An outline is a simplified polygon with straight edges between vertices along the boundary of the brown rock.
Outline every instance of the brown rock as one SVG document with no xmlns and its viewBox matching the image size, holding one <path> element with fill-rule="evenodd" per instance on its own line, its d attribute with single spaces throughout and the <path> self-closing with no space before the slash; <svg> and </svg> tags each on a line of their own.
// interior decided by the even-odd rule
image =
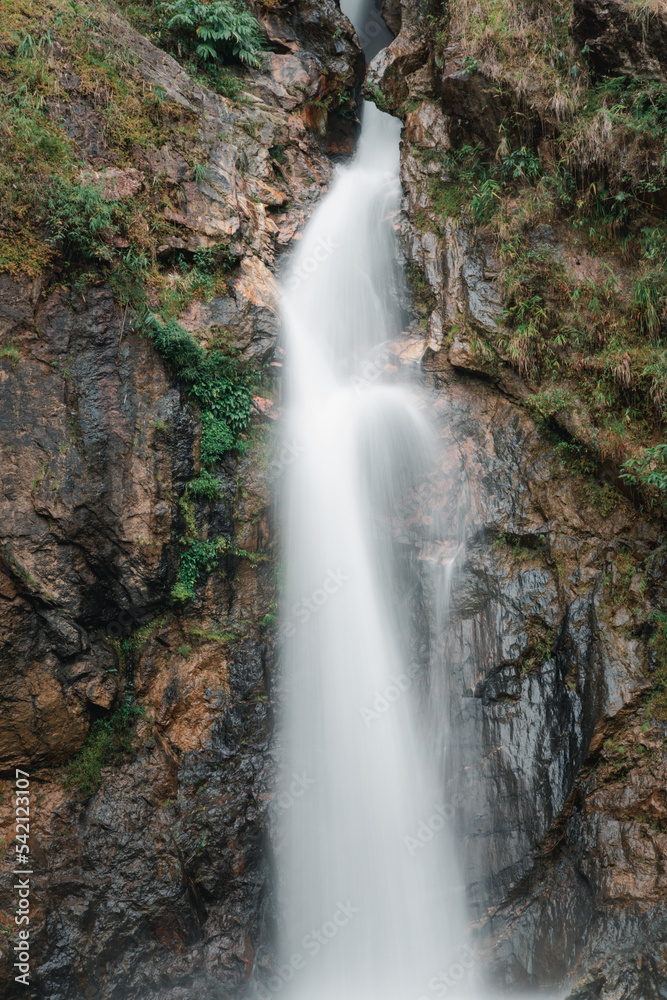
<svg viewBox="0 0 667 1000">
<path fill-rule="evenodd" d="M 99 171 L 88 169 L 82 170 L 79 175 L 80 183 L 101 187 L 104 198 L 109 201 L 117 200 L 122 201 L 127 200 L 135 195 L 142 189 L 145 175 L 135 168 L 128 168 L 122 169 L 113 167 L 109 167 Z"/>
<path fill-rule="evenodd" d="M 597 72 L 619 74 L 645 79 L 667 79 L 667 9 L 649 3 L 640 8 L 625 0 L 575 0 L 572 27 L 572 33 L 581 47 L 587 46 L 589 59 Z"/>
<path fill-rule="evenodd" d="M 382 0 L 381 7 L 381 14 L 388 28 L 396 35 L 400 32 L 402 20 L 401 0 Z"/>
<path fill-rule="evenodd" d="M 10 675 L 5 668 L 1 677 L 0 706 L 2 721 L 0 728 L 0 768 L 5 769 L 22 765 L 27 768 L 39 764 L 58 764 L 70 758 L 83 744 L 89 729 L 89 721 L 83 705 L 58 679 L 58 663 L 54 656 L 48 654 L 43 661 L 25 665 L 23 670 L 15 668 Z"/>
</svg>

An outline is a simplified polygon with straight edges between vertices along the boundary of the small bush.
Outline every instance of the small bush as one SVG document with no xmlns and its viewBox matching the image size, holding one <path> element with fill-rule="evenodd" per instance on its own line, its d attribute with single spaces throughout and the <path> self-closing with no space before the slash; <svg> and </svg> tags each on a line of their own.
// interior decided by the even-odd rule
<svg viewBox="0 0 667 1000">
<path fill-rule="evenodd" d="M 146 254 L 138 251 L 131 247 L 119 259 L 110 277 L 110 281 L 116 300 L 121 306 L 143 304 L 146 298 L 146 286 L 149 278 L 150 264 Z"/>
<path fill-rule="evenodd" d="M 214 0 L 210 3 L 204 3 L 197 0 L 170 0 L 160 5 L 167 16 L 167 29 L 176 35 L 204 62 L 234 58 L 252 67 L 259 67 L 262 63 L 263 37 L 259 23 L 252 13 L 238 0 Z"/>
<path fill-rule="evenodd" d="M 113 257 L 112 250 L 104 238 L 115 230 L 113 210 L 103 197 L 101 190 L 91 185 L 75 184 L 56 177 L 47 198 L 46 211 L 46 222 L 54 242 L 60 242 L 65 255 L 79 257 L 89 260 L 111 261 Z"/>
<path fill-rule="evenodd" d="M 623 467 L 622 478 L 631 485 L 637 486 L 641 485 L 654 487 L 661 491 L 667 491 L 667 444 L 662 444 L 654 447 L 643 448 L 639 454 L 626 461 Z"/>
<path fill-rule="evenodd" d="M 502 176 L 507 181 L 526 179 L 530 181 L 537 180 L 543 172 L 538 158 L 532 150 L 522 146 L 521 148 L 513 151 L 503 158 L 501 165 Z"/>
<path fill-rule="evenodd" d="M 218 419 L 212 412 L 202 414 L 201 461 L 204 466 L 213 465 L 234 447 L 235 436 L 227 423 L 223 420 Z"/>
<path fill-rule="evenodd" d="M 172 590 L 172 598 L 175 603 L 185 603 L 195 598 L 195 586 L 204 573 L 211 573 L 218 565 L 222 556 L 230 550 L 230 542 L 222 536 L 215 541 L 189 541 L 187 549 L 182 553 L 177 581 Z"/>
<path fill-rule="evenodd" d="M 138 717 L 145 715 L 145 708 L 137 705 L 127 697 L 108 718 L 97 720 L 92 727 L 86 743 L 70 762 L 67 769 L 66 788 L 76 787 L 83 798 L 89 798 L 99 789 L 102 769 L 115 759 L 126 757 L 132 750 L 132 729 Z"/>
<path fill-rule="evenodd" d="M 173 369 L 179 374 L 184 371 L 195 371 L 203 364 L 205 357 L 205 352 L 189 333 L 179 324 L 174 319 L 163 325 L 154 320 L 150 325 L 149 332 L 155 347 L 169 367 Z"/>
<path fill-rule="evenodd" d="M 211 502 L 214 502 L 220 499 L 222 495 L 222 490 L 220 482 L 217 477 L 213 476 L 210 472 L 203 470 L 198 478 L 189 482 L 186 488 L 186 495 L 191 498 L 205 498 Z"/>
</svg>

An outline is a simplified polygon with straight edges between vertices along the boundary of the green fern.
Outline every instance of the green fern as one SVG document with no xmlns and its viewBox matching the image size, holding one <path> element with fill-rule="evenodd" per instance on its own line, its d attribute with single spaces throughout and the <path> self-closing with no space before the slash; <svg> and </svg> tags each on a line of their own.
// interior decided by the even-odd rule
<svg viewBox="0 0 667 1000">
<path fill-rule="evenodd" d="M 209 4 L 193 0 L 171 0 L 160 5 L 168 17 L 166 25 L 168 30 L 182 36 L 194 49 L 197 56 L 205 62 L 233 57 L 252 67 L 261 67 L 264 42 L 259 23 L 249 10 L 238 0 L 215 0 Z"/>
</svg>

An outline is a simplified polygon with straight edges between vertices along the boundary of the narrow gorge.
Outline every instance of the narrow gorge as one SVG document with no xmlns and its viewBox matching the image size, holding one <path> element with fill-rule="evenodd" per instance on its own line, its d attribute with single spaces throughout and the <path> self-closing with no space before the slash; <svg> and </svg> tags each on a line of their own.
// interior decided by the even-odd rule
<svg viewBox="0 0 667 1000">
<path fill-rule="evenodd" d="M 0 881 L 0 996 L 41 1000 L 268 1000 L 281 995 L 436 1000 L 449 996 L 651 1000 L 667 997 L 667 549 L 664 538 L 667 480 L 667 7 L 663 0 L 323 0 L 170 0 L 0 0 Z M 30 860 L 30 985 L 16 981 L 17 875 L 22 843 Z M 16 837 L 16 768 L 29 775 L 30 836 Z M 317 948 L 324 964 L 289 962 Z"/>
</svg>

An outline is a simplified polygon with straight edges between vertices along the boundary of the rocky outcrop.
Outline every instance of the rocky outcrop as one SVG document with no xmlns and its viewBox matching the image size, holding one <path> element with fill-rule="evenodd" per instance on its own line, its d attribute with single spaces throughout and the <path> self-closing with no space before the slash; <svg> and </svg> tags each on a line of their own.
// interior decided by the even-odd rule
<svg viewBox="0 0 667 1000">
<path fill-rule="evenodd" d="M 662 551 L 658 532 L 623 501 L 609 512 L 583 477 L 573 476 L 529 415 L 488 380 L 472 379 L 429 351 L 422 339 L 423 368 L 430 370 L 422 400 L 437 422 L 441 448 L 427 483 L 413 499 L 396 544 L 418 552 L 415 621 L 430 621 L 429 635 L 443 638 L 418 653 L 429 680 L 423 708 L 425 729 L 446 742 L 450 770 L 447 797 L 456 807 L 455 823 L 469 881 L 470 908 L 482 956 L 481 973 L 491 989 L 572 989 L 572 997 L 613 997 L 622 986 L 630 997 L 659 996 L 664 974 L 660 943 L 665 917 L 662 871 L 665 851 L 663 805 L 665 723 L 651 709 L 652 655 L 645 646 L 645 623 L 663 580 L 645 568 L 659 564 Z M 447 605 L 448 627 L 442 632 L 443 592 L 428 565 L 454 558 Z M 403 364 L 416 364 L 417 356 L 408 357 L 400 343 L 395 349 Z"/>
<path fill-rule="evenodd" d="M 616 481 L 610 462 L 591 480 L 544 435 L 531 416 L 532 385 L 503 346 L 507 341 L 501 239 L 456 202 L 460 190 L 452 182 L 456 149 L 481 143 L 487 162 L 505 156 L 508 115 L 513 108 L 521 122 L 520 140 L 547 152 L 538 142 L 554 125 L 548 96 L 530 65 L 519 90 L 510 85 L 511 66 L 501 66 L 490 36 L 472 59 L 463 39 L 464 9 L 449 10 L 452 26 L 435 40 L 411 37 L 406 6 L 418 24 L 419 5 L 404 4 L 401 37 L 370 66 L 368 94 L 378 87 L 387 106 L 405 119 L 401 174 L 405 193 L 401 231 L 420 323 L 411 327 L 410 352 L 396 351 L 403 361 L 419 362 L 434 391 L 425 406 L 436 411 L 443 446 L 428 495 L 419 497 L 420 512 L 441 511 L 435 520 L 445 551 L 457 554 L 450 598 L 450 625 L 440 646 L 430 652 L 432 730 L 451 703 L 451 785 L 469 881 L 471 906 L 489 985 L 510 989 L 570 989 L 572 998 L 663 997 L 666 971 L 661 943 L 666 917 L 662 880 L 666 846 L 662 810 L 664 721 L 654 701 L 656 659 L 647 644 L 653 612 L 665 602 L 662 578 L 651 569 L 661 561 L 661 525 L 644 518 L 610 484 Z M 638 24 L 623 7 L 575 5 L 574 34 L 598 70 L 660 79 L 657 40 L 636 51 Z M 557 261 L 574 282 L 581 282 L 582 259 L 566 235 L 527 213 L 522 236 L 530 249 Z M 561 404 L 548 412 L 548 418 L 594 452 L 596 445 L 580 409 Z M 442 597 L 424 584 L 416 620 L 438 623 Z M 417 527 L 411 540 L 418 548 L 424 544 Z"/>
<path fill-rule="evenodd" d="M 667 75 L 667 13 L 658 5 L 647 4 L 640 7 L 622 0 L 575 0 L 572 30 L 574 37 L 581 46 L 585 46 L 596 72 L 616 74 L 648 79 L 665 79 Z"/>
<path fill-rule="evenodd" d="M 661 832 L 652 830 L 661 808 L 662 757 L 659 752 L 664 727 L 642 715 L 643 693 L 652 686 L 641 631 L 649 605 L 642 565 L 658 549 L 658 535 L 623 505 L 606 518 L 590 503 L 522 411 L 483 385 L 445 374 L 447 381 L 435 399 L 448 461 L 438 476 L 436 492 L 452 544 L 464 533 L 467 555 L 452 583 L 451 626 L 441 659 L 453 672 L 449 690 L 453 703 L 453 745 L 460 748 L 460 825 L 468 840 L 466 853 L 475 916 L 498 935 L 487 969 L 491 979 L 515 987 L 555 987 L 591 968 L 593 954 L 614 957 L 613 937 L 622 928 L 636 935 L 633 947 L 657 958 L 656 944 L 642 919 L 632 924 L 630 900 L 650 909 L 658 922 L 664 919 L 658 884 L 664 847 Z M 626 733 L 627 716 L 636 718 L 624 763 L 629 778 L 619 786 L 613 766 L 604 766 L 616 733 Z M 636 863 L 630 843 L 646 844 L 651 861 Z M 563 891 L 548 903 L 540 886 L 557 885 L 563 879 Z M 456 509 L 469 512 L 458 525 L 446 513 Z M 555 927 L 568 943 L 566 948 L 554 948 Z M 612 972 L 601 960 L 598 967 L 609 980 Z M 614 865 L 612 882 L 602 873 Z M 508 909 L 514 922 L 507 931 Z M 621 856 L 611 861 L 622 842 Z"/>
</svg>

